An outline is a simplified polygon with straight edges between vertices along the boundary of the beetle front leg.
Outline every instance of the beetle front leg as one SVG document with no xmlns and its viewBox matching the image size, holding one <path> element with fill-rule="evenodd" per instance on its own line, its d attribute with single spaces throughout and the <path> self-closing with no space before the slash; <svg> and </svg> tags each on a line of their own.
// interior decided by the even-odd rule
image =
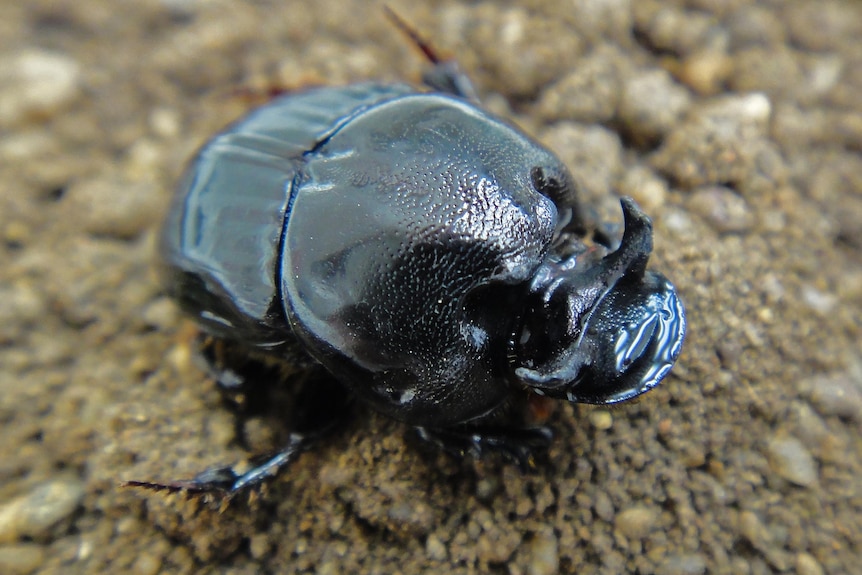
<svg viewBox="0 0 862 575">
<path fill-rule="evenodd" d="M 415 432 L 420 439 L 429 443 L 455 457 L 462 458 L 468 455 L 478 459 L 492 452 L 499 453 L 512 462 L 517 464 L 524 473 L 536 468 L 536 456 L 547 449 L 553 438 L 553 432 L 546 426 L 528 427 L 477 427 L 438 429 L 423 427 L 416 427 Z"/>
</svg>

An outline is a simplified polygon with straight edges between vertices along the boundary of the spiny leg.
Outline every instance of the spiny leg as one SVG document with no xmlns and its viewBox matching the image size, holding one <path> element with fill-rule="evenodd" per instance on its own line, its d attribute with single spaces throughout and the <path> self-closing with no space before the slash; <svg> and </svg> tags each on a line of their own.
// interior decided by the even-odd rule
<svg viewBox="0 0 862 575">
<path fill-rule="evenodd" d="M 231 498 L 240 492 L 258 485 L 267 479 L 275 476 L 312 445 L 316 439 L 297 433 L 291 433 L 287 444 L 280 450 L 244 472 L 237 472 L 233 466 L 226 466 L 209 468 L 190 479 L 160 482 L 132 480 L 122 482 L 121 486 L 141 488 L 154 491 L 183 492 L 195 495 L 211 494 L 221 499 Z"/>
<path fill-rule="evenodd" d="M 470 79 L 460 68 L 456 60 L 442 58 L 436 50 L 419 34 L 417 30 L 403 19 L 388 6 L 384 5 L 383 9 L 386 15 L 395 26 L 405 34 L 408 38 L 423 54 L 433 66 L 423 74 L 423 81 L 428 87 L 441 92 L 461 97 L 475 102 L 479 101 L 477 93 Z"/>
<path fill-rule="evenodd" d="M 277 368 L 262 361 L 249 361 L 247 354 L 241 347 L 231 342 L 201 334 L 198 339 L 197 354 L 196 358 L 197 362 L 216 384 L 224 405 L 233 413 L 234 435 L 239 445 L 245 449 L 249 447 L 244 428 L 244 424 L 248 418 L 263 414 L 271 403 L 271 396 L 277 381 L 285 379 L 278 372 Z"/>
<path fill-rule="evenodd" d="M 209 495 L 229 499 L 240 493 L 255 488 L 266 480 L 279 474 L 298 458 L 300 454 L 314 446 L 319 440 L 329 434 L 347 419 L 354 398 L 340 384 L 320 368 L 306 378 L 296 400 L 293 416 L 293 429 L 283 447 L 271 455 L 255 459 L 251 467 L 244 471 L 239 471 L 232 465 L 209 468 L 189 479 L 159 482 L 133 480 L 122 482 L 123 486 L 147 489 L 155 491 L 182 492 L 198 495 Z"/>
<path fill-rule="evenodd" d="M 291 411 L 298 384 L 321 368 L 301 351 L 290 347 L 281 347 L 276 355 L 232 341 L 201 334 L 198 339 L 196 363 L 215 381 L 224 403 L 234 416 L 235 437 L 241 447 L 249 449 L 244 424 L 250 417 L 263 416 L 271 420 L 283 420 L 285 412 Z"/>
</svg>

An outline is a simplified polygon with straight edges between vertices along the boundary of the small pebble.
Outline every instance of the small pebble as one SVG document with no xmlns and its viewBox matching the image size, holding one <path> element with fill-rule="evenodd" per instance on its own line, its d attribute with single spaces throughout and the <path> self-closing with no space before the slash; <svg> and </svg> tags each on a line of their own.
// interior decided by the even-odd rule
<svg viewBox="0 0 862 575">
<path fill-rule="evenodd" d="M 682 55 L 686 55 L 710 43 L 710 37 L 716 33 L 716 24 L 713 17 L 704 12 L 689 10 L 685 10 L 659 2 L 633 2 L 633 6 L 638 30 L 646 39 L 649 44 L 660 50 Z"/>
<path fill-rule="evenodd" d="M 796 571 L 797 575 L 824 575 L 824 571 L 823 568 L 815 557 L 805 552 L 796 554 L 795 563 Z"/>
<path fill-rule="evenodd" d="M 617 133 L 599 126 L 585 126 L 570 122 L 560 122 L 545 132 L 542 139 L 546 145 L 557 153 L 565 165 L 580 167 L 573 174 L 577 186 L 585 201 L 595 198 L 601 199 L 611 197 L 616 180 L 622 168 L 623 145 Z"/>
<path fill-rule="evenodd" d="M 831 374 L 825 374 L 801 381 L 798 385 L 800 393 L 808 398 L 819 413 L 824 416 L 836 416 L 862 422 L 862 382 L 854 381 L 853 375 L 849 372 L 840 372 Z"/>
<path fill-rule="evenodd" d="M 142 313 L 142 317 L 146 325 L 164 331 L 170 330 L 176 326 L 179 320 L 180 316 L 179 310 L 176 304 L 168 297 L 161 297 L 156 299 L 146 306 Z"/>
<path fill-rule="evenodd" d="M 724 186 L 712 185 L 698 188 L 693 192 L 688 201 L 689 210 L 701 216 L 719 233 L 736 233 L 750 230 L 754 223 L 754 217 L 745 199 Z"/>
<path fill-rule="evenodd" d="M 157 136 L 168 139 L 177 137 L 181 130 L 181 120 L 178 111 L 172 108 L 163 107 L 154 109 L 149 116 L 149 123 L 151 129 Z"/>
<path fill-rule="evenodd" d="M 586 123 L 600 123 L 610 121 L 616 113 L 621 91 L 620 77 L 622 64 L 624 57 L 615 50 L 603 49 L 589 54 L 581 60 L 572 72 L 562 78 L 543 92 L 538 105 L 538 112 L 541 118 L 547 121 L 570 120 Z"/>
<path fill-rule="evenodd" d="M 589 412 L 589 419 L 591 424 L 598 430 L 607 430 L 611 428 L 613 424 L 613 419 L 611 414 L 609 411 L 602 409 L 596 409 Z"/>
<path fill-rule="evenodd" d="M 124 176 L 128 179 L 134 182 L 147 182 L 152 181 L 154 175 L 165 163 L 163 156 L 165 148 L 152 138 L 141 138 L 128 148 L 122 167 Z"/>
<path fill-rule="evenodd" d="M 559 572 L 559 544 L 557 538 L 552 529 L 546 529 L 536 534 L 529 544 L 529 552 L 528 571 L 529 575 L 553 575 Z"/>
<path fill-rule="evenodd" d="M 765 6 L 754 4 L 750 5 L 742 5 L 730 15 L 727 22 L 730 38 L 730 46 L 736 50 L 752 46 L 767 46 L 780 44 L 786 42 L 786 28 L 779 16 L 780 12 L 775 12 Z"/>
<path fill-rule="evenodd" d="M 429 558 L 436 561 L 446 561 L 448 554 L 446 547 L 439 537 L 432 533 L 430 534 L 426 540 L 426 552 Z"/>
<path fill-rule="evenodd" d="M 82 224 L 85 230 L 92 234 L 122 239 L 131 239 L 149 229 L 160 219 L 163 208 L 162 196 L 151 182 L 131 182 L 119 177 L 108 176 L 76 183 L 69 190 L 64 201 L 70 202 L 70 209 L 83 215 Z"/>
<path fill-rule="evenodd" d="M 782 185 L 788 176 L 787 167 L 777 145 L 768 138 L 768 119 L 771 113 L 771 105 L 764 95 L 750 94 L 743 96 L 723 97 L 689 110 L 685 120 L 672 128 L 658 150 L 650 156 L 650 164 L 683 188 L 693 189 L 707 184 L 728 185 L 745 196 L 771 191 Z"/>
<path fill-rule="evenodd" d="M 615 527 L 625 536 L 630 539 L 642 539 L 648 536 L 658 518 L 657 512 L 654 508 L 643 506 L 635 506 L 627 509 L 619 513 L 616 518 Z"/>
<path fill-rule="evenodd" d="M 763 132 L 767 129 L 772 113 L 772 104 L 768 97 L 762 93 L 756 92 L 748 94 L 725 96 L 711 100 L 697 110 L 697 116 L 718 123 L 726 123 L 737 126 L 755 126 Z"/>
<path fill-rule="evenodd" d="M 571 26 L 562 18 L 545 16 L 521 6 L 496 3 L 476 4 L 469 32 L 476 54 L 490 73 L 488 77 L 494 90 L 501 93 L 519 96 L 533 95 L 541 88 L 564 75 L 563 63 L 581 52 L 582 37 L 571 33 Z M 546 42 L 541 39 L 554 37 L 556 42 Z"/>
<path fill-rule="evenodd" d="M 136 517 L 126 516 L 118 520 L 115 526 L 115 529 L 118 534 L 127 535 L 139 532 L 142 528 L 141 522 Z"/>
<path fill-rule="evenodd" d="M 59 112 L 73 101 L 79 93 L 80 67 L 77 62 L 65 55 L 43 50 L 30 49 L 0 56 L 0 126 L 7 127 L 23 124 L 29 121 L 49 118 Z"/>
<path fill-rule="evenodd" d="M 2 236 L 2 241 L 11 246 L 22 246 L 29 242 L 32 236 L 32 231 L 30 226 L 20 221 L 12 221 L 5 224 L 5 225 L 0 233 Z"/>
<path fill-rule="evenodd" d="M 858 11 L 854 11 L 854 3 L 834 2 L 821 2 L 808 3 L 791 3 L 787 5 L 787 10 L 783 12 L 786 18 L 791 39 L 797 44 L 812 51 L 840 50 L 844 46 L 850 45 L 858 38 L 859 28 Z"/>
<path fill-rule="evenodd" d="M 265 559 L 272 549 L 272 541 L 270 537 L 267 533 L 257 533 L 250 538 L 249 545 L 249 550 L 251 557 L 258 561 Z"/>
<path fill-rule="evenodd" d="M 319 575 L 337 575 L 340 573 L 340 569 L 336 560 L 332 559 L 326 559 L 320 563 L 317 567 L 316 573 Z"/>
<path fill-rule="evenodd" d="M 40 540 L 51 539 L 53 528 L 71 516 L 81 503 L 85 493 L 83 482 L 75 478 L 69 477 L 40 484 L 27 493 L 4 504 L 0 509 L 0 543 L 12 542 L 24 537 L 29 537 Z"/>
<path fill-rule="evenodd" d="M 727 54 L 719 50 L 702 50 L 691 55 L 682 62 L 677 72 L 679 79 L 693 90 L 702 95 L 710 95 L 718 93 L 723 88 L 723 84 L 732 70 L 732 60 Z"/>
<path fill-rule="evenodd" d="M 595 496 L 593 504 L 593 508 L 597 516 L 601 519 L 609 523 L 614 519 L 614 508 L 610 498 L 606 493 L 599 491 Z"/>
<path fill-rule="evenodd" d="M 475 494 L 478 499 L 483 502 L 488 503 L 492 501 L 500 488 L 500 481 L 496 478 L 486 477 L 478 480 L 476 484 Z"/>
<path fill-rule="evenodd" d="M 38 320 L 45 317 L 48 312 L 48 306 L 36 286 L 23 281 L 12 284 L 5 283 L 0 286 L 0 334 L 5 326 L 19 322 L 24 323 Z"/>
<path fill-rule="evenodd" d="M 838 295 L 822 291 L 810 285 L 804 285 L 801 289 L 802 300 L 811 309 L 821 315 L 825 316 L 831 313 L 839 303 Z"/>
<path fill-rule="evenodd" d="M 702 447 L 696 444 L 684 448 L 681 460 L 684 465 L 689 468 L 699 468 L 706 464 L 706 454 Z"/>
<path fill-rule="evenodd" d="M 793 403 L 792 408 L 790 421 L 794 424 L 794 429 L 796 429 L 801 440 L 811 449 L 816 449 L 820 448 L 822 443 L 829 438 L 831 434 L 825 422 L 808 403 L 800 400 Z"/>
<path fill-rule="evenodd" d="M 829 217 L 829 221 L 823 221 L 823 230 L 847 243 L 858 251 L 862 248 L 862 194 L 858 194 L 862 186 L 862 153 L 843 153 L 823 161 L 822 165 L 817 167 L 810 179 L 808 190 L 811 197 L 816 199 L 823 213 Z M 846 123 L 837 119 L 822 128 L 829 136 L 845 133 Z M 860 113 L 858 141 L 862 144 L 862 115 Z"/>
<path fill-rule="evenodd" d="M 495 526 L 493 526 L 481 534 L 476 544 L 477 555 L 481 562 L 491 564 L 503 564 L 508 562 L 522 541 L 522 537 L 517 530 L 511 530 L 507 532 L 502 531 Z"/>
<path fill-rule="evenodd" d="M 771 440 L 767 446 L 767 457 L 771 470 L 781 477 L 794 484 L 805 487 L 812 487 L 817 481 L 818 473 L 815 461 L 811 454 L 798 439 L 791 437 L 778 437 Z"/>
<path fill-rule="evenodd" d="M 572 0 L 568 5 L 570 13 L 578 16 L 569 23 L 576 30 L 578 35 L 582 35 L 591 40 L 604 41 L 608 38 L 614 39 L 622 45 L 630 40 L 633 24 L 632 0 Z"/>
<path fill-rule="evenodd" d="M 665 558 L 656 570 L 656 575 L 701 575 L 707 572 L 707 564 L 705 558 L 699 554 L 690 554 L 686 555 L 675 555 Z"/>
<path fill-rule="evenodd" d="M 645 166 L 637 165 L 626 171 L 619 185 L 620 194 L 632 197 L 643 209 L 649 213 L 655 211 L 665 204 L 668 191 L 668 186 L 666 181 L 652 170 Z"/>
<path fill-rule="evenodd" d="M 674 81 L 667 71 L 658 69 L 638 73 L 627 79 L 623 87 L 619 110 L 619 119 L 636 141 L 644 143 L 650 143 L 662 138 L 677 124 L 690 105 L 690 96 L 686 89 Z"/>
<path fill-rule="evenodd" d="M 829 136 L 832 132 L 829 128 L 829 118 L 823 109 L 805 109 L 793 103 L 777 100 L 771 129 L 774 140 L 780 142 L 783 149 L 804 149 L 817 143 L 829 140 Z M 815 174 L 812 188 L 816 194 L 817 184 L 817 175 Z"/>
<path fill-rule="evenodd" d="M 733 369 L 743 352 L 742 346 L 738 339 L 723 339 L 717 342 L 716 343 L 716 352 L 723 368 L 728 369 Z"/>
<path fill-rule="evenodd" d="M 700 229 L 696 226 L 688 212 L 682 210 L 668 209 L 663 215 L 663 219 L 664 227 L 675 235 L 677 239 L 686 240 L 693 239 L 694 235 L 700 233 Z"/>
<path fill-rule="evenodd" d="M 862 195 L 858 196 L 846 196 L 841 199 L 838 206 L 831 206 L 831 211 L 837 222 L 838 226 L 838 237 L 839 237 L 857 250 L 862 250 Z M 860 144 L 858 148 L 862 149 L 862 136 L 860 136 Z"/>
<path fill-rule="evenodd" d="M 433 509 L 423 501 L 406 498 L 400 501 L 396 500 L 391 504 L 387 512 L 387 516 L 392 525 L 396 526 L 398 530 L 413 533 L 417 535 L 422 535 L 428 533 L 435 524 L 436 517 Z"/>
<path fill-rule="evenodd" d="M 144 553 L 139 555 L 132 566 L 132 571 L 133 575 L 156 575 L 160 572 L 164 557 L 150 553 Z"/>
<path fill-rule="evenodd" d="M 772 542 L 769 534 L 757 515 L 751 511 L 744 511 L 740 513 L 739 522 L 739 529 L 742 536 L 756 549 L 762 551 L 770 546 Z"/>
<path fill-rule="evenodd" d="M 23 544 L 0 546 L 0 573 L 7 575 L 27 575 L 33 572 L 37 569 L 44 563 L 46 554 L 45 549 L 42 545 L 30 543 Z"/>
</svg>

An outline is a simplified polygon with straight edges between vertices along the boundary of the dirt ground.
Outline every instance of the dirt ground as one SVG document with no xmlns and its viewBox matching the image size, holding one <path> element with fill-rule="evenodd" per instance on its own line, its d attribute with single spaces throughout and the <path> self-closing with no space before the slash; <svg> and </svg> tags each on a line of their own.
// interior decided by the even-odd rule
<svg viewBox="0 0 862 575">
<path fill-rule="evenodd" d="M 688 307 L 689 331 L 682 358 L 662 386 L 639 401 L 612 409 L 560 404 L 550 420 L 557 435 L 546 462 L 528 476 L 498 459 L 459 462 L 424 450 L 405 438 L 405 426 L 367 411 L 257 495 L 224 507 L 118 487 L 125 479 L 176 479 L 251 455 L 237 445 L 233 418 L 191 356 L 192 330 L 161 292 L 152 267 L 156 232 L 182 167 L 197 146 L 249 107 L 266 87 L 417 79 L 424 62 L 373 3 L 351 0 L 297 2 L 34 0 L 0 5 L 0 573 L 469 573 L 862 574 L 862 82 L 862 3 L 723 0 L 526 0 L 519 2 L 389 1 L 394 8 L 471 72 L 489 108 L 510 118 L 558 152 L 571 169 L 589 203 L 610 219 L 620 220 L 618 195 L 632 195 L 655 221 L 656 250 L 650 265 L 672 278 Z M 244 423 L 255 453 L 272 449 L 282 431 L 278 421 L 258 417 Z"/>
</svg>

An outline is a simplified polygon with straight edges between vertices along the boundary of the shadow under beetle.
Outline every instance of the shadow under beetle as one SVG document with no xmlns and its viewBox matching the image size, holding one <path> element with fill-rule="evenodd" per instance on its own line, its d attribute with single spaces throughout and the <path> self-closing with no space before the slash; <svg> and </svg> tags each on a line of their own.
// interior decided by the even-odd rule
<svg viewBox="0 0 862 575">
<path fill-rule="evenodd" d="M 230 495 L 273 476 L 344 416 L 343 406 L 354 396 L 381 412 L 415 427 L 420 437 L 455 453 L 501 452 L 524 465 L 552 439 L 548 428 L 500 424 L 499 413 L 529 393 L 575 402 L 609 404 L 630 399 L 655 387 L 668 373 L 680 353 L 685 331 L 685 310 L 672 284 L 660 273 L 645 269 L 652 249 L 652 222 L 630 198 L 621 200 L 625 229 L 620 242 L 585 243 L 590 227 L 568 170 L 557 157 L 513 126 L 481 109 L 470 81 L 452 61 L 443 61 L 398 20 L 434 64 L 423 80 L 430 91 L 420 92 L 407 85 L 371 83 L 311 89 L 278 97 L 225 130 L 203 146 L 184 177 L 164 226 L 161 249 L 166 290 L 209 336 L 243 349 L 305 367 L 323 366 L 339 384 L 319 378 L 306 385 L 323 407 L 299 409 L 286 447 L 243 474 L 228 466 L 207 470 L 192 479 L 162 483 L 130 481 L 127 486 Z M 230 382 L 222 365 L 219 380 L 229 388 Z"/>
</svg>

